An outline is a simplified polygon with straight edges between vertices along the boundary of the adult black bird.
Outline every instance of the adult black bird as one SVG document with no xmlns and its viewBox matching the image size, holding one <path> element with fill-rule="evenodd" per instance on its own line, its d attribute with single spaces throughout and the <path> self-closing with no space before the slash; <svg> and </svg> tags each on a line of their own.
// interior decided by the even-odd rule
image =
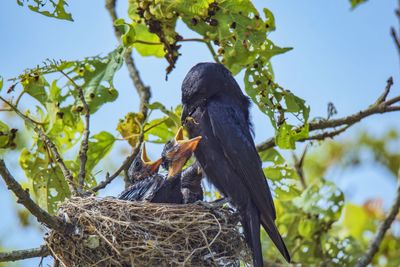
<svg viewBox="0 0 400 267">
<path fill-rule="evenodd" d="M 174 139 L 165 144 L 162 154 L 162 158 L 154 162 L 149 161 L 144 145 L 142 148 L 141 156 L 138 155 L 130 167 L 128 171 L 129 178 L 135 183 L 123 192 L 119 197 L 119 199 L 140 201 L 145 200 L 156 203 L 174 203 L 181 204 L 183 201 L 183 197 L 181 191 L 181 177 L 180 172 L 186 162 L 191 156 L 200 141 L 201 137 L 197 137 L 189 140 L 183 140 L 182 128 L 180 128 Z M 154 167 L 149 170 L 149 166 L 160 165 L 160 162 L 167 171 L 168 169 L 168 174 L 165 179 Z"/>
<path fill-rule="evenodd" d="M 263 262 L 260 238 L 260 222 L 277 248 L 287 261 L 290 262 L 290 256 L 282 238 L 275 225 L 276 214 L 272 196 L 261 166 L 261 161 L 255 147 L 249 113 L 250 101 L 242 92 L 239 86 L 231 74 L 223 65 L 214 63 L 200 63 L 193 67 L 186 76 L 182 85 L 182 101 L 183 107 L 182 122 L 186 127 L 190 137 L 203 136 L 202 140 L 196 150 L 195 155 L 206 175 L 221 193 L 230 199 L 241 215 L 241 220 L 246 240 L 253 253 L 253 264 L 257 267 L 263 266 Z"/>
</svg>

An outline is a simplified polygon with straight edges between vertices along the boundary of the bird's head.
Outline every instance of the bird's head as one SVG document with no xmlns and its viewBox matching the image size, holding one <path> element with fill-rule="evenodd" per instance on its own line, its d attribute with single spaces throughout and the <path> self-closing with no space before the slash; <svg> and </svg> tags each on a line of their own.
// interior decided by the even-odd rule
<svg viewBox="0 0 400 267">
<path fill-rule="evenodd" d="M 194 102 L 203 100 L 208 98 L 216 94 L 222 90 L 231 83 L 232 76 L 228 69 L 225 68 L 222 64 L 214 63 L 199 63 L 190 69 L 190 70 L 185 77 L 182 84 L 182 104 L 191 104 L 195 105 Z"/>
<path fill-rule="evenodd" d="M 134 182 L 145 178 L 153 175 L 158 172 L 160 165 L 161 165 L 162 159 L 160 158 L 155 161 L 151 161 L 148 155 L 147 156 L 147 151 L 145 145 L 145 143 L 143 143 L 141 148 L 139 152 L 135 158 L 128 171 L 130 177 L 132 181 L 130 182 Z"/>
<path fill-rule="evenodd" d="M 217 95 L 232 99 L 245 109 L 248 109 L 248 99 L 244 95 L 231 73 L 224 65 L 217 63 L 199 63 L 190 69 L 183 81 L 181 89 L 182 93 L 182 105 L 183 103 L 182 121 L 184 121 L 187 116 L 190 116 L 192 110 L 205 103 L 211 98 Z"/>
<path fill-rule="evenodd" d="M 180 127 L 174 138 L 166 143 L 162 152 L 162 164 L 164 168 L 168 170 L 168 177 L 172 177 L 181 171 L 186 162 L 190 158 L 197 147 L 202 137 L 200 136 L 188 140 L 184 140 L 183 135 L 183 129 L 184 128 Z"/>
</svg>

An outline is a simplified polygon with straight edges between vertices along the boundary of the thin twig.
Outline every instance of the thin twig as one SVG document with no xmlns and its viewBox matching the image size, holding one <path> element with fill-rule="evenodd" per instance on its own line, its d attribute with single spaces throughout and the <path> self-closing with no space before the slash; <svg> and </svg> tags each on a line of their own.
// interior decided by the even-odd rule
<svg viewBox="0 0 400 267">
<path fill-rule="evenodd" d="M 47 247 L 48 246 L 43 245 L 39 247 L 31 249 L 18 250 L 7 252 L 0 252 L 0 262 L 6 262 L 15 261 L 32 258 L 39 257 L 45 257 L 49 255 L 50 255 L 50 253 Z"/>
<path fill-rule="evenodd" d="M 306 145 L 301 155 L 300 160 L 293 152 L 293 156 L 294 166 L 295 170 L 300 180 L 302 186 L 304 190 L 308 187 L 307 186 L 304 174 L 303 166 L 305 157 L 308 147 L 307 145 Z"/>
<path fill-rule="evenodd" d="M 336 130 L 324 132 L 322 133 L 313 135 L 306 138 L 300 139 L 298 141 L 302 142 L 310 140 L 324 140 L 328 138 L 332 138 L 342 133 L 350 127 L 352 125 L 347 125 L 345 126 L 340 128 Z"/>
<path fill-rule="evenodd" d="M 218 56 L 215 52 L 213 48 L 211 43 L 208 41 L 205 42 L 209 50 L 212 55 L 214 60 L 216 61 L 214 62 L 220 63 L 220 60 L 219 62 Z"/>
<path fill-rule="evenodd" d="M 388 95 L 393 84 L 392 78 L 388 78 L 384 91 L 374 103 L 366 109 L 345 117 L 337 119 L 325 120 L 320 120 L 313 122 L 309 122 L 309 131 L 311 132 L 316 130 L 320 130 L 333 128 L 341 126 L 345 127 L 333 131 L 320 134 L 313 135 L 298 141 L 315 140 L 323 140 L 323 139 L 335 136 L 343 132 L 348 128 L 365 118 L 372 115 L 398 111 L 400 110 L 400 107 L 396 106 L 393 106 L 393 104 L 400 103 L 400 96 L 397 96 L 391 99 L 386 100 L 387 95 Z M 276 146 L 274 138 L 270 138 L 265 141 L 261 143 L 256 146 L 258 151 L 263 151 L 270 148 Z"/>
<path fill-rule="evenodd" d="M 391 35 L 395 43 L 397 49 L 400 54 L 400 41 L 398 37 L 395 29 L 393 28 L 395 27 L 391 27 Z"/>
<path fill-rule="evenodd" d="M 90 189 L 92 190 L 89 191 L 95 192 L 99 191 L 99 190 L 104 188 L 109 184 L 117 177 L 119 176 L 121 172 L 129 167 L 133 160 L 139 152 L 141 145 L 142 142 L 138 142 L 135 147 L 131 155 L 126 158 L 121 166 L 110 176 L 108 172 L 105 180 L 101 182 L 96 186 Z"/>
<path fill-rule="evenodd" d="M 0 159 L 0 174 L 5 182 L 9 190 L 10 190 L 16 195 L 17 199 L 17 203 L 22 204 L 32 215 L 36 217 L 38 221 L 50 228 L 64 233 L 67 229 L 67 224 L 57 217 L 51 215 L 37 205 L 30 197 L 29 190 L 21 188 L 22 187 L 11 174 L 7 168 L 5 164 L 4 160 Z"/>
<path fill-rule="evenodd" d="M 77 84 L 73 79 L 66 74 L 63 70 L 59 69 L 59 72 L 65 76 L 72 84 L 78 92 L 79 99 L 81 100 L 83 106 L 83 110 L 85 119 L 85 127 L 83 133 L 83 140 L 82 140 L 79 152 L 80 164 L 80 168 L 78 176 L 78 186 L 79 190 L 83 190 L 86 173 L 87 151 L 88 153 L 89 146 L 90 124 L 90 111 L 83 92 L 82 87 Z"/>
<path fill-rule="evenodd" d="M 399 212 L 400 204 L 400 181 L 398 183 L 396 196 L 391 208 L 390 209 L 388 214 L 384 220 L 379 227 L 376 236 L 372 239 L 370 243 L 367 251 L 365 255 L 361 257 L 355 267 L 363 267 L 367 266 L 372 260 L 374 256 L 378 251 L 380 245 L 387 231 L 391 226 L 396 217 Z M 398 174 L 399 180 L 400 178 L 400 168 Z"/>
<path fill-rule="evenodd" d="M 77 191 L 71 171 L 67 167 L 58 151 L 56 146 L 48 136 L 44 132 L 40 127 L 38 127 L 36 122 L 29 117 L 25 115 L 20 111 L 10 102 L 0 96 L 0 100 L 7 104 L 11 109 L 27 123 L 31 125 L 36 133 L 38 134 L 41 139 L 50 150 L 54 157 L 56 162 L 60 168 L 68 184 L 71 193 L 75 194 L 82 193 Z"/>
</svg>

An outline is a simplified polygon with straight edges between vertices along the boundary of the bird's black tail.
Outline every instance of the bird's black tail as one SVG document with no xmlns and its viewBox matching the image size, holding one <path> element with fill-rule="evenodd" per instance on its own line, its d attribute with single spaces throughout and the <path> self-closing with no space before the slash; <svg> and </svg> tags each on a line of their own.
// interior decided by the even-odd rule
<svg viewBox="0 0 400 267">
<path fill-rule="evenodd" d="M 260 215 L 261 225 L 262 223 L 263 227 L 277 248 L 288 263 L 290 263 L 290 255 L 282 238 L 276 227 L 275 223 L 272 219 L 265 216 Z"/>
<path fill-rule="evenodd" d="M 263 263 L 262 252 L 260 238 L 260 223 L 259 212 L 253 203 L 250 202 L 245 210 L 241 210 L 242 220 L 242 224 L 245 237 L 246 241 L 250 248 L 252 252 L 253 256 L 253 267 L 262 267 Z"/>
</svg>

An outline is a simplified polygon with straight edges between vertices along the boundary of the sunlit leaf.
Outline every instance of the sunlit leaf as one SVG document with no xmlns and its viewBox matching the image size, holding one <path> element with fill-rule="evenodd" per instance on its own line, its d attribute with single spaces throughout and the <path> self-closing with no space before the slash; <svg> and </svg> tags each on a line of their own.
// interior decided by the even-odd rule
<svg viewBox="0 0 400 267">
<path fill-rule="evenodd" d="M 31 2 L 33 4 L 27 4 L 30 10 L 46 16 L 58 19 L 73 21 L 71 13 L 67 12 L 66 8 L 68 5 L 66 0 L 53 0 L 49 1 L 39 0 L 17 0 L 18 5 L 22 6 L 25 5 L 25 1 L 27 3 Z"/>
<path fill-rule="evenodd" d="M 124 120 L 120 120 L 116 128 L 123 138 L 127 140 L 129 144 L 133 147 L 135 146 L 138 140 L 141 129 L 141 125 L 143 122 L 144 118 L 143 114 L 130 112 L 125 116 Z"/>
<path fill-rule="evenodd" d="M 99 133 L 94 135 L 90 138 L 88 153 L 88 157 L 86 165 L 86 171 L 91 172 L 96 165 L 100 162 L 100 160 L 106 157 L 112 148 L 115 141 L 115 137 L 111 134 L 107 132 L 103 131 Z M 78 156 L 76 162 L 80 160 Z"/>
</svg>

